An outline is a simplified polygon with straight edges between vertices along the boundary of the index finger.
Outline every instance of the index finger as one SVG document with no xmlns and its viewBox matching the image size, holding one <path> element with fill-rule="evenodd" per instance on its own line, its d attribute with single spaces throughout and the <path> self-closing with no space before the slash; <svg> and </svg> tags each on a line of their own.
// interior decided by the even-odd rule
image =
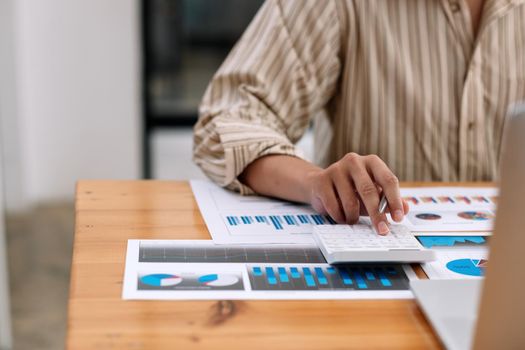
<svg viewBox="0 0 525 350">
<path fill-rule="evenodd" d="M 386 216 L 384 213 L 380 214 L 378 210 L 379 204 L 379 192 L 370 175 L 367 171 L 366 166 L 360 162 L 355 162 L 348 170 L 355 185 L 355 187 L 366 209 L 374 227 L 378 233 L 383 235 L 389 232 Z"/>
<path fill-rule="evenodd" d="M 382 160 L 376 156 L 371 156 L 369 162 L 367 162 L 367 166 L 374 179 L 381 187 L 387 199 L 389 210 L 394 221 L 401 222 L 404 216 L 404 208 L 399 189 L 399 180 Z"/>
</svg>

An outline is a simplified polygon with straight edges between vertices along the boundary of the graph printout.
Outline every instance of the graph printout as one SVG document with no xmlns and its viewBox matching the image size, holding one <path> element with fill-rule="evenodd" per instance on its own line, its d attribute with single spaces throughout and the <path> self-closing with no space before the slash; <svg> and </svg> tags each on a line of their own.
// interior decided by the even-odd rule
<svg viewBox="0 0 525 350">
<path fill-rule="evenodd" d="M 208 181 L 192 180 L 191 186 L 202 215 L 215 244 L 315 244 L 311 235 L 313 225 L 332 224 L 335 222 L 329 217 L 318 214 L 309 206 L 282 201 L 260 196 L 243 196 L 224 189 Z"/>
<path fill-rule="evenodd" d="M 191 184 L 193 192 L 209 231 L 216 244 L 315 244 L 311 235 L 313 226 L 323 224 L 333 224 L 334 222 L 330 217 L 318 214 L 309 206 L 257 196 L 243 196 L 224 189 L 208 181 L 192 180 Z M 410 210 L 403 223 L 413 232 L 418 235 L 449 235 L 453 232 L 461 232 L 461 235 L 486 235 L 492 228 L 495 205 L 497 201 L 497 191 L 493 188 L 437 187 L 426 187 L 424 188 L 401 188 L 401 195 L 409 202 Z M 362 217 L 362 223 L 368 223 L 369 219 Z"/>
<path fill-rule="evenodd" d="M 247 299 L 403 299 L 412 297 L 409 287 L 409 280 L 416 278 L 411 266 L 398 264 L 351 264 L 334 266 L 327 264 L 318 248 L 310 245 L 270 245 L 264 246 L 214 245 L 212 241 L 128 240 L 128 246 L 123 291 L 123 299 L 198 300 Z"/>
<path fill-rule="evenodd" d="M 440 235 L 436 232 L 469 232 L 473 235 L 487 234 L 492 230 L 495 216 L 495 207 L 497 203 L 497 190 L 493 188 L 479 187 L 474 188 L 466 187 L 426 187 L 424 188 L 401 188 L 401 195 L 409 204 L 410 210 L 403 223 L 413 232 L 418 235 L 422 235 L 426 232 L 430 235 Z M 447 235 L 451 233 L 442 233 Z"/>
<path fill-rule="evenodd" d="M 435 251 L 437 259 L 433 262 L 422 264 L 422 268 L 430 279 L 474 279 L 484 277 L 486 267 L 488 266 L 488 249 L 487 245 L 488 241 L 487 237 L 477 236 L 425 236 L 418 238 L 422 245 Z"/>
</svg>

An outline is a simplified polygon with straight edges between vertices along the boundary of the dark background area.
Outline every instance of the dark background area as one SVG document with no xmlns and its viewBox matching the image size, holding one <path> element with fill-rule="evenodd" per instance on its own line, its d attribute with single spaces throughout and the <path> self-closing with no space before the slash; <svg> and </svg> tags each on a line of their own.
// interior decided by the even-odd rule
<svg viewBox="0 0 525 350">
<path fill-rule="evenodd" d="M 198 106 L 209 81 L 235 43 L 240 37 L 262 4 L 264 0 L 142 0 L 143 62 L 143 177 L 152 179 L 152 151 L 151 138 L 152 132 L 159 129 L 189 127 L 196 123 Z"/>
</svg>

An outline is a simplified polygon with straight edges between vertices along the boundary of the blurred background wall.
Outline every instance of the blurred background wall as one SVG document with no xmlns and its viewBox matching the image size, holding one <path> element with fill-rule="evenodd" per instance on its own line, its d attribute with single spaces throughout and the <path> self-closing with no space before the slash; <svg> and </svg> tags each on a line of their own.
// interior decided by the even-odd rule
<svg viewBox="0 0 525 350">
<path fill-rule="evenodd" d="M 5 50 L 0 56 L 2 67 L 0 96 L 2 103 L 2 140 L 5 149 L 6 167 L 6 196 L 9 209 L 23 209 L 37 202 L 72 199 L 75 182 L 80 178 L 138 178 L 140 174 L 140 42 L 139 3 L 128 0 L 45 0 L 0 0 L 0 10 Z"/>
<path fill-rule="evenodd" d="M 3 201 L 0 201 L 0 349 L 10 349 L 12 345 L 11 319 L 10 314 L 10 305 L 9 286 L 7 270 L 7 260 L 5 252 L 7 251 L 5 237 L 5 227 L 4 218 Z M 2 183 L 3 177 L 3 166 L 1 153 L 2 149 L 0 144 L 0 184 Z M 3 198 L 3 189 L 0 185 L 0 199 Z"/>
<path fill-rule="evenodd" d="M 192 126 L 196 122 L 198 104 L 210 79 L 262 4 L 261 0 L 0 0 L 0 150 L 3 147 L 5 203 L 8 210 L 5 222 L 14 349 L 63 349 L 67 320 L 67 302 L 74 227 L 74 206 L 75 182 L 80 179 L 130 179 L 147 178 L 181 180 L 205 177 L 192 162 Z M 306 155 L 312 155 L 312 135 L 307 134 L 299 143 Z"/>
<path fill-rule="evenodd" d="M 3 154 L 5 201 L 8 211 L 5 222 L 14 349 L 63 349 L 67 319 L 67 303 L 74 225 L 74 189 L 77 179 L 94 178 L 137 179 L 141 174 L 141 80 L 140 3 L 135 0 L 0 0 L 0 148 Z M 5 323 L 0 321 L 0 336 L 5 342 Z M 0 243 L 0 270 L 6 257 Z M 7 284 L 1 281 L 0 299 Z M 8 308 L 0 305 L 2 316 Z"/>
</svg>

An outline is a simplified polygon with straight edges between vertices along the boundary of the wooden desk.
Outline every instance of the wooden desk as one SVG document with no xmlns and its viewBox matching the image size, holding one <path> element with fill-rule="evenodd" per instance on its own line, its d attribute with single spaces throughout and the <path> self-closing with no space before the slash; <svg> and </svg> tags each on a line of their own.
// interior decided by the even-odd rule
<svg viewBox="0 0 525 350">
<path fill-rule="evenodd" d="M 283 348 L 298 349 L 398 348 L 439 348 L 439 342 L 413 300 L 359 301 L 124 301 L 121 298 L 127 239 L 211 239 L 197 206 L 188 183 L 161 181 L 80 181 L 77 187 L 76 200 L 76 223 L 69 306 L 67 342 L 68 349 L 257 349 Z"/>
</svg>

